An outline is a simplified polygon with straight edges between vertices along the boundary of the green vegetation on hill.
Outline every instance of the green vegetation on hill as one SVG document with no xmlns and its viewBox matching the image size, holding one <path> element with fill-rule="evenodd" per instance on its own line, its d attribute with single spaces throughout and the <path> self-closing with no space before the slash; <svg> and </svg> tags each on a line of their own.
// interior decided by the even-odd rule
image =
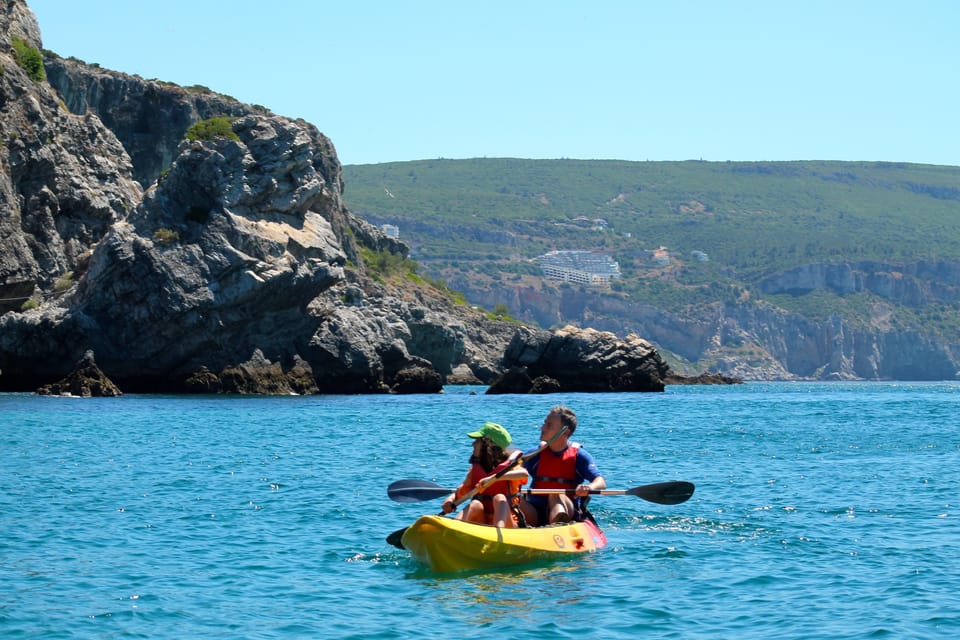
<svg viewBox="0 0 960 640">
<path fill-rule="evenodd" d="M 614 293 L 679 313 L 710 302 L 762 297 L 756 287 L 765 278 L 803 265 L 874 262 L 897 265 L 927 260 L 960 260 L 960 167 L 874 162 L 653 162 L 493 159 L 439 160 L 344 166 L 345 202 L 352 211 L 377 223 L 395 223 L 425 273 L 441 280 L 467 274 L 480 285 L 492 287 L 537 276 L 539 270 L 528 260 L 553 249 L 603 250 L 618 259 L 624 278 L 614 284 Z M 870 301 L 821 292 L 817 295 L 769 297 L 771 303 L 814 319 L 826 317 L 831 310 L 868 320 Z M 956 304 L 938 310 L 913 309 L 913 322 L 946 327 L 960 318 Z M 670 254 L 668 267 L 652 261 L 652 252 L 663 246 Z"/>
<path fill-rule="evenodd" d="M 739 163 L 476 159 L 422 161 L 345 167 L 345 200 L 352 210 L 398 220 L 407 237 L 418 240 L 420 233 L 410 227 L 438 225 L 443 234 L 417 248 L 421 260 L 504 254 L 503 233 L 512 238 L 506 249 L 517 257 L 532 257 L 550 249 L 602 248 L 618 254 L 666 246 L 672 255 L 686 257 L 695 249 L 745 279 L 811 262 L 845 260 L 913 261 L 922 258 L 960 256 L 960 167 L 878 163 L 817 162 Z M 607 221 L 605 231 L 591 231 L 596 217 Z"/>
</svg>

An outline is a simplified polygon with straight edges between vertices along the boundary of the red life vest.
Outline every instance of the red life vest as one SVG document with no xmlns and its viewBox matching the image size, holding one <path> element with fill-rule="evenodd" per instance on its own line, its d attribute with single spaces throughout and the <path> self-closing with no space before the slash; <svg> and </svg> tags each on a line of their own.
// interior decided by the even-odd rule
<svg viewBox="0 0 960 640">
<path fill-rule="evenodd" d="M 571 442 L 559 456 L 549 449 L 547 449 L 540 453 L 535 475 L 531 484 L 531 488 L 556 489 L 575 489 L 577 485 L 576 463 L 579 444 Z"/>
</svg>

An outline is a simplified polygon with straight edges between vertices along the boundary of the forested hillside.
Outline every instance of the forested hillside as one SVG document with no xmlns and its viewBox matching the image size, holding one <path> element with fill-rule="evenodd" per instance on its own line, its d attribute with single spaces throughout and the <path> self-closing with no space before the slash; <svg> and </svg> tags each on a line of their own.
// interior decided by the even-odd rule
<svg viewBox="0 0 960 640">
<path fill-rule="evenodd" d="M 505 309 L 514 317 L 548 326 L 573 322 L 623 332 L 634 331 L 651 339 L 682 369 L 711 368 L 741 373 L 747 377 L 882 377 L 941 378 L 955 375 L 960 341 L 960 167 L 883 163 L 817 162 L 741 163 L 490 159 L 438 160 L 344 167 L 345 201 L 350 210 L 376 223 L 396 225 L 424 274 L 464 292 L 473 303 Z M 605 291 L 544 281 L 531 259 L 553 249 L 597 250 L 617 259 L 624 276 Z M 925 348 L 923 362 L 900 345 L 914 335 Z M 781 332 L 802 327 L 803 346 L 788 347 Z"/>
</svg>

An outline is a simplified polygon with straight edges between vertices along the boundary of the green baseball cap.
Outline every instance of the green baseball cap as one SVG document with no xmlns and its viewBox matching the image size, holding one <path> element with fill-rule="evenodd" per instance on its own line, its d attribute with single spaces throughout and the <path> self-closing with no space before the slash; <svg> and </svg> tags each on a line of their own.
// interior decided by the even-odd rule
<svg viewBox="0 0 960 640">
<path fill-rule="evenodd" d="M 475 438 L 485 437 L 491 441 L 502 449 L 506 450 L 512 440 L 508 430 L 499 424 L 492 422 L 486 422 L 476 431 L 468 433 L 468 437 Z"/>
</svg>

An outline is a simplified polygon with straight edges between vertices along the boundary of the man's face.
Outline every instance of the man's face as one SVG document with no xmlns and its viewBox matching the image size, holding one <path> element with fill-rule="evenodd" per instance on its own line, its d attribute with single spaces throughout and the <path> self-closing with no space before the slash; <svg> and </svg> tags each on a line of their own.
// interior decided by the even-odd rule
<svg viewBox="0 0 960 640">
<path fill-rule="evenodd" d="M 550 412 L 545 419 L 541 427 L 541 440 L 548 441 L 562 428 L 562 422 L 559 415 Z"/>
</svg>

